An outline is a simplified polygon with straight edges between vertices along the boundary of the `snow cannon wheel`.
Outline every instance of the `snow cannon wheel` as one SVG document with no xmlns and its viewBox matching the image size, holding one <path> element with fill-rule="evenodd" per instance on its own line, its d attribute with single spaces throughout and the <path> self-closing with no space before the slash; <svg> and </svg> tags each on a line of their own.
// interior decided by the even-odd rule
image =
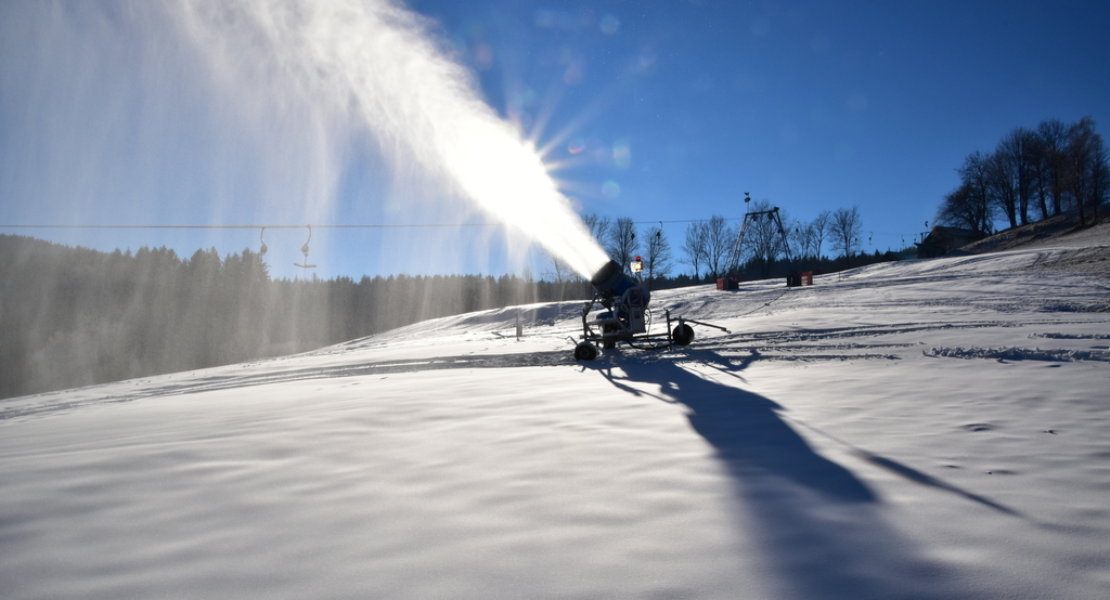
<svg viewBox="0 0 1110 600">
<path fill-rule="evenodd" d="M 682 346 L 690 345 L 694 338 L 694 333 L 693 328 L 684 323 L 682 323 L 675 327 L 672 333 L 672 338 L 675 344 Z"/>
<path fill-rule="evenodd" d="M 589 342 L 580 342 L 576 347 L 574 353 L 575 360 L 580 361 L 591 361 L 596 359 L 599 353 L 597 347 Z"/>
</svg>

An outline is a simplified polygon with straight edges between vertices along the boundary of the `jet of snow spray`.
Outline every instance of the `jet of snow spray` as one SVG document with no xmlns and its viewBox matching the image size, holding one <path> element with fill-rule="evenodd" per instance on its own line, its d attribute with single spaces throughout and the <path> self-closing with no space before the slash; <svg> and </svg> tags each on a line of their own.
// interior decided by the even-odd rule
<svg viewBox="0 0 1110 600">
<path fill-rule="evenodd" d="M 535 151 L 503 120 L 479 98 L 468 72 L 437 46 L 424 19 L 389 0 L 180 0 L 178 21 L 218 71 L 240 82 L 265 81 L 285 93 L 302 95 L 297 102 L 313 103 L 314 109 L 328 111 L 336 121 L 358 124 L 371 132 L 395 160 L 418 163 L 428 174 L 445 175 L 453 186 L 491 216 L 522 233 L 588 279 L 608 258 L 555 185 Z"/>
</svg>

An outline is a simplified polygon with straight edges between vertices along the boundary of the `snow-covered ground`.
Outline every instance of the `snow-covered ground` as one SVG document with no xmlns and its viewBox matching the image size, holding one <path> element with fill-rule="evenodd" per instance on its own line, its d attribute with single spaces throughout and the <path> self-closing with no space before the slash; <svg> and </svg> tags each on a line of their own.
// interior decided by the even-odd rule
<svg viewBox="0 0 1110 600">
<path fill-rule="evenodd" d="M 685 350 L 646 352 L 625 349 L 584 365 L 571 360 L 580 304 L 540 305 L 443 318 L 303 355 L 5 400 L 0 407 L 0 598 L 43 598 L 952 598 L 1105 599 L 1110 591 L 1110 279 L 1035 267 L 1065 262 L 1076 250 L 1046 248 L 980 256 L 885 264 L 816 278 L 814 286 L 786 290 L 779 281 L 743 284 L 737 293 L 699 287 L 656 293 L 651 308 L 728 327 L 731 334 L 696 326 L 697 340 Z M 525 324 L 522 341 L 512 335 L 518 314 Z"/>
</svg>

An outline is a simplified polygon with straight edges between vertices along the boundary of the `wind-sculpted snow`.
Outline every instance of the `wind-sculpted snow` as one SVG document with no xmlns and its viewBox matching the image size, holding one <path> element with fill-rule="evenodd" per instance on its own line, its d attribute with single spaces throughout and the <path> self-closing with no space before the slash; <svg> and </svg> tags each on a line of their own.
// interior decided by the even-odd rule
<svg viewBox="0 0 1110 600">
<path fill-rule="evenodd" d="M 734 293 L 703 286 L 653 293 L 654 330 L 660 333 L 665 312 L 725 327 L 729 333 L 697 325 L 694 343 L 683 349 L 605 352 L 596 362 L 575 363 L 571 350 L 581 327 L 581 302 L 535 305 L 445 317 L 301 355 L 6 400 L 0 408 L 0 597 L 17 600 L 54 597 L 489 598 L 1098 598 L 1109 588 L 1110 406 L 1110 327 L 1105 280 L 1052 270 L 1053 250 L 880 265 L 816 278 L 813 286 L 787 289 L 778 282 L 746 282 Z"/>
<path fill-rule="evenodd" d="M 1098 350 L 1085 351 L 1079 350 L 1026 348 L 933 348 L 924 352 L 925 356 L 970 359 L 985 359 L 1017 361 L 1028 360 L 1055 362 L 1089 361 L 1102 362 L 1110 362 L 1110 351 Z"/>
<path fill-rule="evenodd" d="M 69 410 L 79 406 L 104 402 L 115 403 L 166 396 L 174 396 L 310 380 L 334 380 L 342 378 L 433 371 L 444 369 L 500 369 L 531 366 L 549 366 L 568 363 L 566 351 L 549 351 L 533 353 L 517 353 L 493 355 L 467 355 L 309 367 L 284 369 L 278 368 L 243 374 L 213 374 L 201 377 L 192 377 L 182 381 L 137 380 L 135 389 L 129 393 L 95 396 L 85 400 L 65 401 L 54 401 L 26 409 L 6 408 L 0 415 L 0 420 L 63 410 Z M 58 394 L 44 394 L 48 399 Z"/>
</svg>

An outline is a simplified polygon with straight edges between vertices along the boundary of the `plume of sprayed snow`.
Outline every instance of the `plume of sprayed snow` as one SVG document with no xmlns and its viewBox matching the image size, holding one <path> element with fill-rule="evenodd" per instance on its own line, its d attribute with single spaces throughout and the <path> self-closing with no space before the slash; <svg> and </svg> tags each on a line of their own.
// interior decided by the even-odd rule
<svg viewBox="0 0 1110 600">
<path fill-rule="evenodd" d="M 389 161 L 403 176 L 407 168 L 444 198 L 430 221 L 461 213 L 456 205 L 476 205 L 515 232 L 509 243 L 536 243 L 588 278 L 607 258 L 550 179 L 534 150 L 481 100 L 469 75 L 435 41 L 428 21 L 388 0 L 125 0 L 118 2 L 48 2 L 0 3 L 0 157 L 0 195 L 15 222 L 216 224 L 332 220 L 345 175 L 360 151 Z M 31 311 L 30 339 L 44 349 L 59 348 L 74 356 L 96 356 L 104 347 L 125 338 L 128 330 L 103 323 L 78 335 L 50 339 L 46 312 Z M 140 323 L 154 302 L 137 293 L 119 302 L 120 324 Z M 68 272 L 55 268 L 35 274 L 44 290 L 62 289 Z M 149 244 L 151 240 L 114 232 L 111 242 L 121 249 Z M 47 380 L 55 363 L 28 352 L 28 370 L 41 368 Z M 199 310 L 184 317 L 206 326 L 214 322 Z M 278 252 L 281 231 L 267 233 L 270 242 Z M 112 377 L 134 374 L 125 364 L 112 372 Z M 161 296 L 158 306 L 177 306 L 175 299 Z M 374 310 L 386 311 L 399 301 L 383 301 Z M 245 243 L 261 242 L 261 235 L 251 232 Z M 172 343 L 166 352 L 181 352 L 184 344 Z M 173 232 L 157 240 L 173 246 Z M 295 331 L 297 344 L 312 336 Z M 144 283 L 158 280 L 150 273 L 142 273 Z M 365 149 L 367 138 L 378 147 Z M 194 289 L 211 283 L 194 281 Z"/>
<path fill-rule="evenodd" d="M 587 278 L 608 259 L 550 178 L 536 152 L 480 99 L 467 71 L 449 58 L 429 33 L 429 24 L 421 17 L 388 0 L 277 0 L 266 2 L 215 0 L 178 0 L 170 13 L 223 80 L 256 102 L 291 103 L 307 108 L 316 121 L 327 124 L 316 129 L 332 147 L 345 143 L 346 128 L 355 128 L 376 138 L 386 157 L 404 168 L 417 164 L 421 173 L 476 203 L 483 211 L 532 240 Z"/>
</svg>

